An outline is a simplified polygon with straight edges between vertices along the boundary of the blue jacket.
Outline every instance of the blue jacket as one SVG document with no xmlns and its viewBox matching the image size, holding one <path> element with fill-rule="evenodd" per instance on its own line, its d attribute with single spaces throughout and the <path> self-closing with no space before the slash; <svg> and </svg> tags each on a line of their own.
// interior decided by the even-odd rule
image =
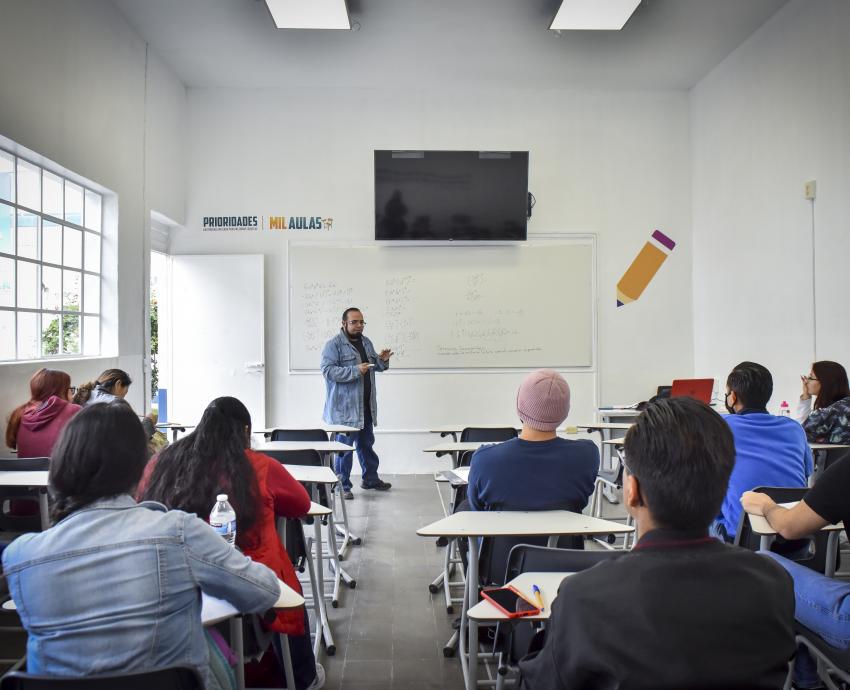
<svg viewBox="0 0 850 690">
<path fill-rule="evenodd" d="M 207 677 L 208 652 L 201 622 L 201 591 L 228 601 L 242 612 L 262 612 L 271 607 L 279 596 L 278 580 L 271 570 L 237 552 L 198 517 L 151 502 L 138 504 L 128 495 L 98 501 L 68 516 L 43 533 L 23 535 L 9 545 L 3 553 L 3 569 L 27 635 L 27 669 L 29 673 L 68 676 L 151 670 L 163 666 L 190 665 Z"/>
<path fill-rule="evenodd" d="M 758 486 L 797 487 L 807 487 L 807 478 L 812 474 L 812 454 L 807 442 L 805 433 L 799 423 L 790 418 L 771 415 L 765 412 L 749 412 L 724 416 L 733 434 L 736 454 L 735 463 L 721 510 L 720 521 L 731 538 L 736 534 L 742 509 L 740 499 L 742 494 Z"/>
<path fill-rule="evenodd" d="M 359 371 L 361 359 L 357 349 L 351 343 L 341 328 L 339 333 L 324 345 L 321 358 L 321 369 L 326 385 L 326 400 L 323 416 L 324 421 L 329 424 L 344 425 L 362 429 L 365 424 L 364 395 L 363 378 Z M 390 365 L 379 358 L 370 340 L 366 336 L 361 336 L 369 362 L 376 365 L 367 373 L 371 378 L 371 391 L 370 402 L 372 423 L 377 425 L 377 405 L 375 379 L 375 371 L 385 371 Z"/>
</svg>

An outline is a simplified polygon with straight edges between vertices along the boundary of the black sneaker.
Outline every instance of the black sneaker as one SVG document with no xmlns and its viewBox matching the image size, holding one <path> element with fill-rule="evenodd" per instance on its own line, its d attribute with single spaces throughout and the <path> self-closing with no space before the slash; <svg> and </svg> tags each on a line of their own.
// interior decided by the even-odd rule
<svg viewBox="0 0 850 690">
<path fill-rule="evenodd" d="M 351 490 L 343 490 L 342 495 L 344 500 L 353 500 L 354 496 Z"/>
<path fill-rule="evenodd" d="M 376 482 L 366 483 L 365 482 L 361 484 L 361 488 L 368 490 L 388 491 L 392 486 L 390 482 L 385 482 L 381 480 L 377 480 Z"/>
</svg>

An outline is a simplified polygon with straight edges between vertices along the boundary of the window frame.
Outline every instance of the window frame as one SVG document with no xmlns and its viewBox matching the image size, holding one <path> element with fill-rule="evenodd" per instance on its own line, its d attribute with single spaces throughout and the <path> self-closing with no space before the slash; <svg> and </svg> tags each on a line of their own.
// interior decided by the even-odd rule
<svg viewBox="0 0 850 690">
<path fill-rule="evenodd" d="M 0 306 L 0 312 L 12 313 L 14 332 L 12 347 L 14 357 L 0 359 L 0 363 L 19 363 L 46 360 L 93 357 L 101 357 L 103 350 L 104 221 L 106 197 L 102 191 L 71 173 L 21 155 L 9 147 L 0 145 L 0 152 L 11 157 L 14 182 L 11 189 L 13 200 L 0 199 L 0 208 L 11 211 L 14 240 L 11 253 L 0 251 L 0 258 L 12 261 L 12 287 L 13 297 L 11 306 Z M 39 185 L 38 195 L 40 210 L 19 204 L 19 160 L 37 169 Z M 21 356 L 19 329 L 19 316 L 22 312 L 36 315 L 38 351 L 32 356 Z M 36 267 L 36 307 L 21 307 L 18 285 L 20 262 Z M 20 249 L 19 216 L 22 212 L 36 218 L 36 230 L 37 259 L 21 256 Z M 44 172 L 61 180 L 62 217 L 44 211 Z M 59 270 L 59 309 L 44 309 L 44 268 Z M 59 228 L 59 263 L 44 260 L 44 222 Z M 80 188 L 82 199 L 80 223 L 66 219 L 66 187 L 68 183 Z M 80 267 L 76 268 L 65 263 L 66 256 L 65 227 L 80 232 Z M 46 353 L 43 337 L 45 315 L 52 320 L 58 316 L 58 332 L 57 353 Z M 65 300 L 66 274 L 70 271 L 79 277 L 79 306 L 77 311 L 67 308 Z M 98 230 L 87 228 L 87 194 L 94 194 L 100 201 Z M 86 276 L 97 278 L 97 311 L 86 311 Z M 65 334 L 66 318 L 77 320 L 77 352 L 66 351 Z M 97 319 L 97 350 L 86 352 L 86 317 Z M 86 241 L 88 236 L 96 238 L 98 249 L 97 271 L 86 267 Z"/>
</svg>

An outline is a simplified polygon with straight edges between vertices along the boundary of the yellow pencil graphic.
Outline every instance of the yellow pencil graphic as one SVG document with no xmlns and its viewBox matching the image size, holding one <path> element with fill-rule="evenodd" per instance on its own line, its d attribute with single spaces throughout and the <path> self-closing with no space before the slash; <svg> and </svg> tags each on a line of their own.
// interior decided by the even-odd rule
<svg viewBox="0 0 850 690">
<path fill-rule="evenodd" d="M 650 241 L 647 241 L 617 284 L 617 308 L 627 303 L 637 300 L 675 246 L 675 242 L 656 229 L 652 234 Z"/>
</svg>

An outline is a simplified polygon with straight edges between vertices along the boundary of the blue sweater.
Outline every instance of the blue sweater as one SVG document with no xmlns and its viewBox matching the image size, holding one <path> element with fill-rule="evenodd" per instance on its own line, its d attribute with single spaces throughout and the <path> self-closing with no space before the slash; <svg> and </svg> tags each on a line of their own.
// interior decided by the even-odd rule
<svg viewBox="0 0 850 690">
<path fill-rule="evenodd" d="M 765 412 L 749 412 L 744 414 L 729 415 L 725 417 L 733 433 L 736 453 L 735 463 L 721 510 L 720 520 L 730 537 L 735 536 L 742 509 L 740 499 L 742 494 L 758 486 L 796 487 L 807 487 L 807 479 L 812 472 L 812 454 L 807 442 L 806 435 L 799 423 L 790 418 L 771 415 Z"/>
<path fill-rule="evenodd" d="M 546 441 L 531 441 L 515 438 L 497 445 L 483 446 L 476 451 L 472 458 L 468 483 L 467 496 L 472 510 L 539 510 L 564 509 L 579 511 L 585 506 L 592 491 L 599 466 L 599 451 L 591 440 L 576 441 L 559 438 Z"/>
</svg>

